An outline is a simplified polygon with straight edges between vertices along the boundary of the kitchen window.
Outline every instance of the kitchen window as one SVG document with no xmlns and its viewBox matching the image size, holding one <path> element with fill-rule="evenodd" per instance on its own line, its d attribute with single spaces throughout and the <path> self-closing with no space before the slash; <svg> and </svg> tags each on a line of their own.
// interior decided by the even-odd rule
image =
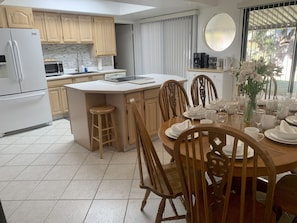
<svg viewBox="0 0 297 223">
<path fill-rule="evenodd" d="M 241 60 L 259 59 L 262 55 L 266 60 L 277 64 L 283 67 L 282 76 L 276 78 L 278 85 L 278 95 L 288 95 L 295 97 L 297 96 L 297 81 L 296 66 L 297 54 L 296 45 L 297 47 L 296 39 L 297 17 L 297 1 L 290 1 L 281 3 L 245 8 L 244 11 L 243 34 L 242 41 Z"/>
</svg>

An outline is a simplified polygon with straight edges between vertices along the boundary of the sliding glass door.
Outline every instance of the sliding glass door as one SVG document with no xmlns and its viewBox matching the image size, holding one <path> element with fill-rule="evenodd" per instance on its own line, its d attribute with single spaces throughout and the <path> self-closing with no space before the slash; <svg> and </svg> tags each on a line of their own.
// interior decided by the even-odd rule
<svg viewBox="0 0 297 223">
<path fill-rule="evenodd" d="M 276 78 L 278 86 L 278 95 L 286 95 L 290 94 L 294 97 L 296 97 L 297 87 L 296 62 L 296 35 L 297 13 L 297 2 L 295 1 L 283 3 L 250 8 L 245 9 L 245 12 L 242 55 L 242 60 L 258 59 L 260 57 L 264 57 L 266 61 L 270 61 L 277 64 L 283 68 L 282 76 Z"/>
</svg>

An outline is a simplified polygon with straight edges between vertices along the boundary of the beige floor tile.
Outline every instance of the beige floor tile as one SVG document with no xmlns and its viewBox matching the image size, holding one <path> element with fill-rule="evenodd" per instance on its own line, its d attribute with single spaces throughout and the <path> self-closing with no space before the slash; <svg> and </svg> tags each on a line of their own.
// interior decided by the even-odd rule
<svg viewBox="0 0 297 223">
<path fill-rule="evenodd" d="M 93 151 L 95 152 L 90 152 L 88 155 L 87 159 L 85 160 L 84 165 L 88 165 L 105 164 L 109 164 L 111 159 L 113 155 L 113 152 L 110 151 L 104 152 L 103 157 L 105 158 L 101 159 L 98 151 Z"/>
<path fill-rule="evenodd" d="M 119 179 L 133 179 L 134 172 L 135 166 L 135 164 L 121 164 L 115 165 L 115 164 L 113 165 L 109 165 L 105 174 L 104 178 L 103 178 L 104 180 Z"/>
<path fill-rule="evenodd" d="M 3 166 L 1 167 L 0 168 L 0 181 L 11 180 L 15 179 L 26 167 L 27 166 Z"/>
<path fill-rule="evenodd" d="M 146 190 L 147 189 L 143 189 L 139 187 L 139 185 L 140 181 L 138 180 L 133 180 L 131 188 L 131 193 L 130 191 L 129 199 L 138 199 L 143 200 Z M 149 196 L 150 199 L 155 198 L 153 199 L 158 198 L 160 197 L 151 192 L 151 194 Z"/>
<path fill-rule="evenodd" d="M 110 164 L 135 164 L 137 159 L 137 154 L 136 149 L 132 149 L 132 150 L 125 152 L 116 152 L 114 153 L 112 158 L 110 162 Z"/>
<path fill-rule="evenodd" d="M 63 154 L 42 154 L 36 158 L 37 159 L 33 161 L 31 165 L 54 165 L 62 158 Z"/>
<path fill-rule="evenodd" d="M 26 136 L 22 137 L 19 137 L 14 143 L 14 144 L 18 144 L 22 145 L 27 144 L 29 145 L 33 143 L 39 139 L 41 137 L 39 136 Z"/>
<path fill-rule="evenodd" d="M 45 199 L 51 200 L 55 200 L 60 199 L 60 198 L 64 192 L 69 183 L 69 181 L 42 181 L 32 192 L 28 198 L 28 200 L 47 200 Z"/>
<path fill-rule="evenodd" d="M 12 181 L 2 190 L 0 192 L 0 196 L 1 200 L 26 200 L 28 197 L 37 186 L 39 183 L 39 181 Z"/>
<path fill-rule="evenodd" d="M 62 199 L 94 199 L 96 193 L 99 186 L 100 181 L 93 181 L 87 180 L 89 181 L 83 180 L 84 181 L 80 180 L 76 181 L 71 181 L 69 185 L 67 187 L 61 198 Z"/>
<path fill-rule="evenodd" d="M 69 180 L 73 178 L 73 177 L 76 173 L 79 167 L 79 165 L 63 165 L 61 166 L 57 166 L 53 167 L 50 171 L 45 177 L 44 179 L 47 180 Z"/>
<path fill-rule="evenodd" d="M 123 222 L 127 205 L 127 200 L 94 200 L 88 213 L 86 217 L 85 223 L 118 223 Z"/>
<path fill-rule="evenodd" d="M 155 218 L 157 214 L 158 208 L 160 201 L 160 199 L 149 199 L 143 211 L 140 210 L 142 200 L 129 200 L 127 211 L 125 219 L 125 223 L 136 223 L 140 222 L 145 223 L 150 223 L 155 221 Z M 170 202 L 166 202 L 165 210 L 163 214 L 163 218 L 164 217 L 174 216 L 174 213 L 169 203 Z M 183 207 L 179 205 L 180 201 L 175 201 L 176 207 L 179 215 L 180 214 L 185 214 L 185 211 Z M 185 219 L 180 219 L 182 220 L 178 220 L 170 221 L 170 223 L 182 223 L 186 222 Z"/>
<path fill-rule="evenodd" d="M 78 180 L 101 180 L 103 177 L 107 168 L 107 165 L 81 165 L 79 169 L 75 175 L 73 179 Z"/>
<path fill-rule="evenodd" d="M 56 202 L 57 201 L 24 201 L 15 211 L 8 219 L 8 223 L 20 223 L 20 222 L 37 223 L 44 222 L 50 212 L 54 206 Z"/>
<path fill-rule="evenodd" d="M 51 169 L 54 166 L 28 166 L 25 170 L 16 177 L 16 180 L 42 180 Z"/>
<path fill-rule="evenodd" d="M 3 210 L 6 218 L 7 221 L 9 218 L 14 212 L 23 202 L 24 201 L 5 201 L 3 200 L 1 201 Z"/>
<path fill-rule="evenodd" d="M 54 143 L 61 137 L 59 136 L 53 136 L 43 135 L 45 136 L 41 137 L 37 140 L 36 141 L 35 143 Z"/>
<path fill-rule="evenodd" d="M 5 165 L 16 156 L 18 155 L 16 154 L 1 154 L 0 152 L 0 163 L 1 165 Z"/>
<path fill-rule="evenodd" d="M 42 144 L 33 144 L 28 146 L 23 152 L 24 153 L 43 153 L 48 149 L 50 145 L 51 145 L 53 144 L 48 144 L 44 143 Z"/>
<path fill-rule="evenodd" d="M 6 149 L 1 150 L 1 154 L 17 154 L 21 153 L 27 148 L 28 148 L 29 145 L 28 144 L 22 145 L 17 145 L 13 144 L 15 145 L 10 145 L 5 148 Z"/>
<path fill-rule="evenodd" d="M 95 199 L 128 199 L 129 197 L 132 181 L 133 180 L 102 180 L 99 186 L 98 192 L 97 193 L 95 197 Z"/>
<path fill-rule="evenodd" d="M 81 165 L 85 160 L 88 155 L 87 153 L 67 153 L 65 154 L 64 154 L 62 158 L 58 161 L 57 165 Z"/>
<path fill-rule="evenodd" d="M 69 150 L 72 145 L 72 143 L 54 143 L 44 152 L 47 153 L 65 153 Z"/>
<path fill-rule="evenodd" d="M 44 222 L 47 223 L 81 223 L 83 222 L 92 201 L 90 200 L 59 200 L 56 205 L 50 214 Z"/>
<path fill-rule="evenodd" d="M 19 154 L 16 156 L 5 165 L 29 165 L 41 154 Z"/>
</svg>

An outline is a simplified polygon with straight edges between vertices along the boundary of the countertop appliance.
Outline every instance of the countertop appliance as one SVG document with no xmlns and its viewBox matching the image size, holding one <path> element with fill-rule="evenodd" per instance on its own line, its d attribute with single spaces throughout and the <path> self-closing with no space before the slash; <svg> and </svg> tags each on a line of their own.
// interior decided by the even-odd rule
<svg viewBox="0 0 297 223">
<path fill-rule="evenodd" d="M 45 61 L 44 64 L 45 69 L 46 77 L 55 76 L 59 76 L 63 74 L 64 74 L 63 63 L 62 61 Z"/>
<path fill-rule="evenodd" d="M 30 29 L 18 29 L 0 28 L 0 53 L 1 57 L 0 70 L 0 137 L 7 133 L 19 130 L 50 123 L 52 121 L 50 104 L 48 94 L 46 78 L 39 32 L 38 30 Z"/>
</svg>

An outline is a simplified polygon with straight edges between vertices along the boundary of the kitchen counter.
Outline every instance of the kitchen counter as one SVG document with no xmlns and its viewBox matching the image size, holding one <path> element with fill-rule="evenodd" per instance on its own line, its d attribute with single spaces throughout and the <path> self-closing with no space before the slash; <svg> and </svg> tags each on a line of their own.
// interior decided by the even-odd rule
<svg viewBox="0 0 297 223">
<path fill-rule="evenodd" d="M 70 78 L 74 78 L 90 76 L 94 76 L 102 74 L 103 75 L 107 74 L 114 73 L 126 72 L 126 70 L 122 69 L 108 69 L 110 70 L 93 71 L 91 71 L 88 73 L 75 74 L 65 73 L 63 75 L 57 76 L 48 77 L 45 79 L 50 80 L 57 80 Z"/>
<path fill-rule="evenodd" d="M 166 81 L 170 79 L 174 79 L 180 81 L 185 81 L 187 80 L 179 76 L 174 75 L 154 74 L 147 74 L 145 75 L 140 75 L 146 78 L 152 78 L 153 82 L 142 84 L 137 84 L 128 82 L 112 82 L 104 80 L 100 80 L 96 81 L 88 82 L 73 84 L 65 85 L 65 87 L 70 88 L 71 88 L 82 91 L 86 93 L 90 93 L 94 92 L 95 93 L 97 92 L 105 94 L 106 93 L 110 94 L 129 93 L 141 90 L 149 89 L 153 87 L 159 87 Z"/>
<path fill-rule="evenodd" d="M 187 81 L 185 78 L 174 75 L 152 74 L 140 75 L 142 76 L 152 78 L 154 82 L 143 84 L 135 84 L 127 82 L 114 83 L 102 80 L 64 85 L 68 94 L 67 95 L 71 128 L 75 141 L 87 149 L 92 150 L 90 146 L 91 120 L 89 109 L 94 106 L 109 104 L 116 107 L 116 124 L 118 132 L 120 149 L 125 151 L 135 147 L 135 135 L 133 123 L 133 117 L 131 111 L 130 99 L 134 98 L 139 106 L 140 112 L 145 118 L 147 128 L 151 137 L 156 137 L 161 121 L 161 116 L 159 106 L 158 94 L 160 86 L 166 81 L 173 78 L 183 84 Z"/>
</svg>

